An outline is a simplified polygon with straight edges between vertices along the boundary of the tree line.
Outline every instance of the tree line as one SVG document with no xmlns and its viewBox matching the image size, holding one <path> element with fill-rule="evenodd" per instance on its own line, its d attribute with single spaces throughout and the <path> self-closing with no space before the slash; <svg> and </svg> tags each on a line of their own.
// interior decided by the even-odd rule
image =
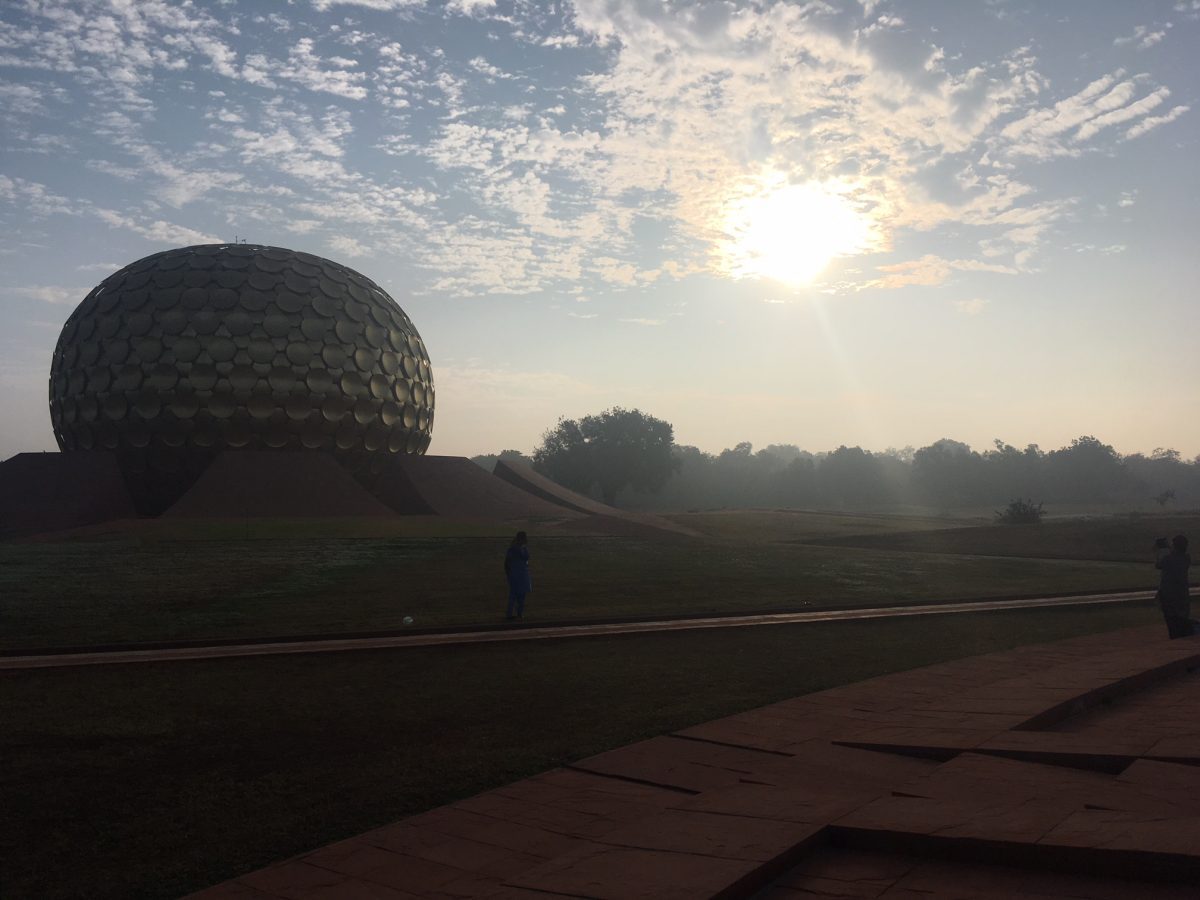
<svg viewBox="0 0 1200 900">
<path fill-rule="evenodd" d="M 979 452 L 961 441 L 944 438 L 924 447 L 872 452 L 853 445 L 815 454 L 792 444 L 773 444 L 756 451 L 748 441 L 714 454 L 674 442 L 670 424 L 634 410 L 613 409 L 578 421 L 562 419 L 530 457 L 514 450 L 475 458 L 486 467 L 499 457 L 523 460 L 567 487 L 627 508 L 669 510 L 751 507 L 874 509 L 915 506 L 939 509 L 1003 507 L 1016 499 L 1053 506 L 1114 506 L 1173 509 L 1200 508 L 1200 457 L 1187 461 L 1173 448 L 1123 455 L 1094 436 L 1085 435 L 1060 448 L 1046 451 L 1033 443 L 1021 449 L 996 439 L 991 448 Z"/>
</svg>

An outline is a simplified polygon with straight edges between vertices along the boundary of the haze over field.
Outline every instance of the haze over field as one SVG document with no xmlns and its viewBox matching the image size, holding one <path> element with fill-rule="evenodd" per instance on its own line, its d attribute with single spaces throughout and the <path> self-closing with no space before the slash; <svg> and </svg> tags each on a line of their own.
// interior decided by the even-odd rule
<svg viewBox="0 0 1200 900">
<path fill-rule="evenodd" d="M 116 268 L 167 247 L 240 238 L 312 252 L 352 266 L 385 286 L 417 323 L 433 360 L 439 407 L 431 453 L 468 455 L 511 447 L 529 451 L 553 421 L 614 406 L 639 407 L 674 424 L 676 441 L 715 451 L 742 441 L 810 448 L 925 446 L 946 435 L 984 449 L 996 438 L 1054 448 L 1095 433 L 1124 453 L 1172 446 L 1189 458 L 1200 452 L 1196 226 L 1200 0 L 1125 3 L 1067 2 L 649 3 L 632 0 L 337 0 L 170 2 L 159 0 L 9 0 L 0 10 L 0 455 L 55 447 L 45 402 L 50 356 L 62 322 L 92 286 Z"/>
</svg>

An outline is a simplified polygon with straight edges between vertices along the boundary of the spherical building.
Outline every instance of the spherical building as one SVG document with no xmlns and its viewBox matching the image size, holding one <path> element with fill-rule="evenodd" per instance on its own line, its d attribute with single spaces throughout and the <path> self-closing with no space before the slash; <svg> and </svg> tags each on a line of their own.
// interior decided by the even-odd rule
<svg viewBox="0 0 1200 900">
<path fill-rule="evenodd" d="M 364 479 L 383 469 L 392 454 L 423 453 L 429 445 L 434 413 L 434 391 L 429 357 L 413 322 L 382 288 L 355 270 L 316 256 L 275 247 L 237 244 L 196 246 L 154 254 L 119 270 L 91 291 L 67 320 L 54 353 L 50 382 L 50 412 L 56 438 L 63 451 L 102 449 L 116 451 L 144 512 L 162 511 L 219 450 L 330 450 Z"/>
</svg>

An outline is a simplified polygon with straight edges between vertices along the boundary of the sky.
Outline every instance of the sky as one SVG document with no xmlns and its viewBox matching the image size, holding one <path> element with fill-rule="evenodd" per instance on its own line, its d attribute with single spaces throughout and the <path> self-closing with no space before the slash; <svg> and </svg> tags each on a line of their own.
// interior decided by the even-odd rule
<svg viewBox="0 0 1200 900">
<path fill-rule="evenodd" d="M 1087 433 L 1127 453 L 1174 447 L 1189 459 L 1200 453 L 1200 227 L 1200 0 L 745 2 L 618 0 L 72 0 L 4 0 L 0 13 L 0 455 L 55 448 L 46 402 L 51 355 L 64 320 L 92 287 L 113 270 L 172 246 L 245 240 L 315 253 L 348 265 L 384 286 L 417 324 L 432 359 L 438 407 L 431 453 L 454 455 L 533 449 L 558 419 L 632 406 L 673 423 L 677 442 L 716 452 L 739 442 L 796 444 L 806 449 L 920 447 L 946 436 L 986 450 L 995 439 L 1053 449 Z"/>
</svg>

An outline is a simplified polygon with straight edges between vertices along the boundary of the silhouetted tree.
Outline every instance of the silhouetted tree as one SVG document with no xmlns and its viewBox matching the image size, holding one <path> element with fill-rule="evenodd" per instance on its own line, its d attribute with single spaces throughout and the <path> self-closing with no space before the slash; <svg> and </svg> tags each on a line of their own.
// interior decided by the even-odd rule
<svg viewBox="0 0 1200 900">
<path fill-rule="evenodd" d="M 842 445 L 819 461 L 817 469 L 822 489 L 828 499 L 836 504 L 857 507 L 868 505 L 886 494 L 881 468 L 875 457 L 858 446 L 849 447 Z"/>
<path fill-rule="evenodd" d="M 1166 504 L 1174 500 L 1175 494 L 1174 489 L 1167 489 L 1152 497 L 1160 507 L 1165 507 Z"/>
<path fill-rule="evenodd" d="M 941 506 L 965 505 L 975 502 L 979 496 L 979 478 L 981 474 L 981 458 L 967 444 L 944 437 L 931 445 L 917 450 L 913 457 L 913 476 L 917 486 L 928 499 Z"/>
<path fill-rule="evenodd" d="M 761 454 L 768 454 L 778 459 L 782 464 L 786 465 L 791 463 L 801 456 L 810 456 L 794 444 L 770 444 L 758 453 Z"/>
<path fill-rule="evenodd" d="M 1116 504 L 1174 503 L 1186 509 L 1200 505 L 1200 458 L 1186 461 L 1175 449 L 1157 448 L 1148 456 L 1138 453 L 1123 456 L 1093 436 L 1083 436 L 1066 447 L 1046 453 L 1034 443 L 1020 449 L 999 439 L 983 454 L 958 441 L 944 439 L 916 450 L 906 448 L 870 453 L 857 446 L 814 455 L 791 444 L 775 444 L 758 451 L 745 441 L 715 455 L 692 447 L 671 446 L 670 455 L 675 474 L 664 485 L 651 479 L 628 480 L 621 504 L 654 509 L 851 506 L 859 508 L 933 504 L 944 509 L 1006 504 L 1013 497 L 1041 497 L 1052 503 Z M 615 410 L 577 422 L 564 420 L 544 439 L 542 471 L 584 493 L 601 484 L 590 447 L 597 440 L 583 428 L 586 423 L 619 414 L 651 419 L 637 412 Z M 495 457 L 477 457 L 481 464 Z"/>
<path fill-rule="evenodd" d="M 635 409 L 631 410 L 615 407 L 595 415 L 586 416 L 579 421 L 560 419 L 557 426 L 544 434 L 542 444 L 533 454 L 536 469 L 561 484 L 585 494 L 596 484 L 606 504 L 615 504 L 617 493 L 627 485 L 644 492 L 655 492 L 663 486 L 680 465 L 673 453 L 673 429 L 671 424 Z"/>
<path fill-rule="evenodd" d="M 1040 523 L 1044 514 L 1042 502 L 1035 504 L 1030 500 L 1017 499 L 1009 502 L 1006 508 L 995 512 L 995 521 L 1000 524 L 1033 524 Z"/>
<path fill-rule="evenodd" d="M 1057 498 L 1080 502 L 1107 501 L 1126 493 L 1136 486 L 1136 482 L 1112 446 L 1103 443 L 1093 436 L 1087 435 L 1073 440 L 1070 446 L 1047 454 L 1047 489 Z"/>
<path fill-rule="evenodd" d="M 579 422 L 561 417 L 556 426 L 543 434 L 542 444 L 533 454 L 535 469 L 558 483 L 581 493 L 588 493 L 596 478 L 591 458 L 592 454 Z"/>
<path fill-rule="evenodd" d="M 484 468 L 489 472 L 493 470 L 497 461 L 502 460 L 532 465 L 533 458 L 517 450 L 507 449 L 497 454 L 484 454 L 471 457 L 471 461 Z"/>
</svg>

